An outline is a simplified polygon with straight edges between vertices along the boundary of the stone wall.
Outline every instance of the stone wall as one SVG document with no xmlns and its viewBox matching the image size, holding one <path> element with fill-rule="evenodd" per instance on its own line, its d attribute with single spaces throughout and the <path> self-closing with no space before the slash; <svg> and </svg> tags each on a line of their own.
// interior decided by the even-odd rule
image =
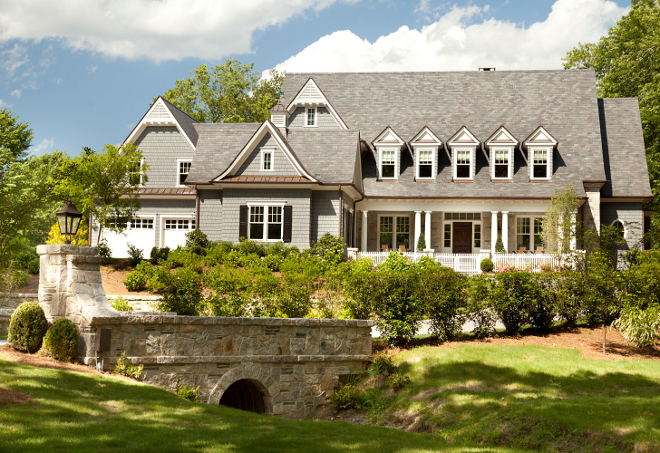
<svg viewBox="0 0 660 453">
<path fill-rule="evenodd" d="M 26 302 L 38 302 L 38 294 L 32 293 L 0 293 L 0 308 L 7 308 L 14 309 L 18 307 L 21 303 Z"/>
<path fill-rule="evenodd" d="M 94 344 L 99 329 L 111 329 L 111 352 L 101 354 L 106 369 L 113 368 L 117 359 L 124 351 L 133 361 L 144 365 L 143 378 L 145 382 L 167 388 L 174 388 L 176 379 L 189 386 L 199 386 L 204 395 L 204 400 L 211 404 L 218 404 L 225 390 L 238 379 L 248 379 L 256 383 L 264 395 L 267 413 L 296 418 L 307 417 L 314 406 L 321 404 L 337 385 L 339 376 L 364 370 L 372 352 L 371 321 L 349 320 L 198 317 L 132 313 L 128 312 L 119 317 L 97 318 L 81 332 L 80 361 L 90 365 L 96 364 Z"/>
<path fill-rule="evenodd" d="M 14 311 L 14 309 L 0 308 L 0 333 L 5 334 L 8 332 L 8 328 L 11 317 Z"/>
</svg>

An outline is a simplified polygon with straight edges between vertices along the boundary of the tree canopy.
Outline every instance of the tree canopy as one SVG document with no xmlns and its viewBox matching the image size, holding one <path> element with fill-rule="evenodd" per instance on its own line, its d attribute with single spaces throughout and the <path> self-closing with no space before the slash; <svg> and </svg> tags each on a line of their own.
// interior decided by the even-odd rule
<svg viewBox="0 0 660 453">
<path fill-rule="evenodd" d="M 618 21 L 598 43 L 580 44 L 569 52 L 563 60 L 565 69 L 579 69 L 594 68 L 598 82 L 598 92 L 600 97 L 639 97 L 640 111 L 643 127 L 649 170 L 654 197 L 653 208 L 657 210 L 660 206 L 660 0 L 632 0 L 631 10 Z"/>
<path fill-rule="evenodd" d="M 221 65 L 217 65 L 209 70 L 205 63 L 194 69 L 190 78 L 177 80 L 174 88 L 170 89 L 164 94 L 164 98 L 200 122 L 260 122 L 269 117 L 268 110 L 279 101 L 284 74 L 272 69 L 269 79 L 260 79 L 260 72 L 253 72 L 253 64 L 243 64 L 237 60 L 229 58 Z"/>
</svg>

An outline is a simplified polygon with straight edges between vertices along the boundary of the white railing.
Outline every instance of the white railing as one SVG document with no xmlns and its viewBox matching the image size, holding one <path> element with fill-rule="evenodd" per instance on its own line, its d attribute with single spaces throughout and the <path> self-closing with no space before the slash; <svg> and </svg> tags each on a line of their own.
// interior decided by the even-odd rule
<svg viewBox="0 0 660 453">
<path fill-rule="evenodd" d="M 496 253 L 492 259 L 494 264 L 495 268 L 505 263 L 517 269 L 541 270 L 542 267 L 549 267 L 553 268 L 560 265 L 560 261 L 556 256 L 547 254 L 505 254 Z"/>
<path fill-rule="evenodd" d="M 449 267 L 458 272 L 473 274 L 480 273 L 480 254 L 462 254 L 440 253 L 435 253 L 433 256 L 436 261 L 442 264 L 442 266 Z"/>
</svg>

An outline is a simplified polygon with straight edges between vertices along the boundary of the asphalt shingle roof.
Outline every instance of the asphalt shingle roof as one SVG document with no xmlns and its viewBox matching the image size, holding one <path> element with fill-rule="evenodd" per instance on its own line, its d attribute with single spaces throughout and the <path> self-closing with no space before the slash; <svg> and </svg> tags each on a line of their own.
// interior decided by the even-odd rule
<svg viewBox="0 0 660 453">
<path fill-rule="evenodd" d="M 317 131 L 310 133 L 303 131 L 290 131 L 287 138 L 291 147 L 300 161 L 308 172 L 319 181 L 325 183 L 348 184 L 353 183 L 357 152 L 359 144 L 359 131 L 345 130 L 335 131 Z"/>
<path fill-rule="evenodd" d="M 198 124 L 199 122 L 186 113 L 181 110 L 173 104 L 166 100 L 165 98 L 161 97 L 168 108 L 185 133 L 194 145 L 197 146 L 198 134 L 194 127 L 194 124 Z"/>
<path fill-rule="evenodd" d="M 509 198 L 532 197 L 547 198 L 566 183 L 574 183 L 579 194 L 584 195 L 582 181 L 603 181 L 605 176 L 596 89 L 595 73 L 591 70 L 554 71 L 434 72 L 380 73 L 287 73 L 284 80 L 282 102 L 287 106 L 311 75 L 351 131 L 358 129 L 363 140 L 369 144 L 389 125 L 403 140 L 410 141 L 425 125 L 444 142 L 465 125 L 482 143 L 503 124 L 520 142 L 541 125 L 559 142 L 554 155 L 552 182 L 530 182 L 526 158 L 518 149 L 515 154 L 515 171 L 512 183 L 495 183 L 490 181 L 488 163 L 484 152 L 477 150 L 476 173 L 474 183 L 451 183 L 451 165 L 445 149 L 440 150 L 438 174 L 434 182 L 415 182 L 413 160 L 408 150 L 402 150 L 401 174 L 397 182 L 376 181 L 376 163 L 373 153 L 364 153 L 362 158 L 364 190 L 367 196 L 409 197 L 498 197 Z M 319 133 L 302 131 L 311 135 Z"/>
<path fill-rule="evenodd" d="M 600 119 L 602 143 L 605 161 L 605 170 L 609 183 L 605 185 L 601 191 L 603 197 L 652 197 L 648 172 L 638 100 L 634 98 L 608 98 L 598 100 Z"/>
</svg>

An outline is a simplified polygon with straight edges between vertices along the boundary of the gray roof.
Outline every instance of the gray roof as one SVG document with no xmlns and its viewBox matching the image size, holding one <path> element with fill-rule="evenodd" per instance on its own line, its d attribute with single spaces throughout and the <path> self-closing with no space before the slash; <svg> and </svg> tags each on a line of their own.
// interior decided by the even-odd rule
<svg viewBox="0 0 660 453">
<path fill-rule="evenodd" d="M 194 124 L 198 124 L 200 122 L 181 110 L 162 96 L 158 96 L 162 98 L 165 104 L 181 127 L 184 132 L 195 146 L 197 146 L 198 136 L 197 132 L 194 127 Z"/>
<path fill-rule="evenodd" d="M 194 126 L 199 136 L 190 172 L 185 183 L 206 183 L 220 175 L 231 163 L 258 129 L 261 123 L 196 123 Z"/>
<path fill-rule="evenodd" d="M 415 182 L 412 155 L 404 148 L 402 155 L 400 179 L 392 182 L 377 182 L 375 156 L 371 153 L 362 154 L 364 192 L 368 196 L 408 197 L 549 197 L 566 183 L 574 183 L 579 194 L 584 195 L 582 180 L 603 181 L 605 177 L 598 111 L 595 74 L 593 70 L 550 71 L 436 72 L 382 73 L 287 73 L 284 80 L 282 101 L 286 106 L 311 76 L 350 130 L 359 130 L 363 140 L 369 144 L 389 125 L 403 140 L 410 141 L 425 125 L 444 142 L 465 125 L 482 143 L 503 125 L 521 142 L 541 125 L 559 142 L 554 155 L 554 168 L 551 182 L 529 182 L 527 162 L 520 150 L 516 150 L 513 183 L 494 183 L 490 181 L 487 159 L 482 150 L 477 152 L 475 181 L 471 183 L 451 183 L 451 166 L 445 150 L 441 148 L 436 182 Z"/>
<path fill-rule="evenodd" d="M 610 182 L 604 186 L 601 192 L 604 197 L 652 197 L 649 179 L 639 106 L 637 98 L 608 98 L 598 100 L 601 129 L 602 144 L 607 178 Z"/>
</svg>

